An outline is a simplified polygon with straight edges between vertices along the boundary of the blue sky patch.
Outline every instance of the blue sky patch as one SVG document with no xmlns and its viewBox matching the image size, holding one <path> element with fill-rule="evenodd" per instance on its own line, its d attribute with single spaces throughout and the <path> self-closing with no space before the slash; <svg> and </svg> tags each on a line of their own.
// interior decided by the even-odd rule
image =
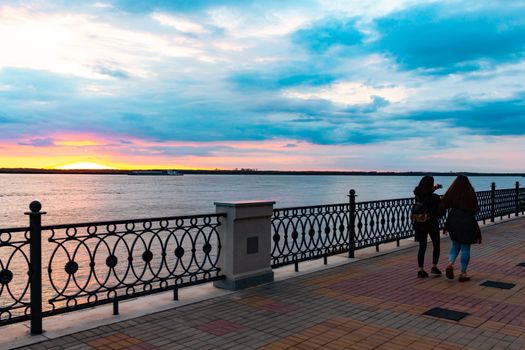
<svg viewBox="0 0 525 350">
<path fill-rule="evenodd" d="M 461 11 L 459 3 L 451 8 L 442 4 L 436 5 L 418 6 L 378 19 L 375 23 L 380 39 L 372 45 L 374 49 L 392 55 L 397 62 L 405 69 L 424 69 L 431 73 L 442 74 L 476 70 L 486 63 L 494 65 L 521 59 L 525 52 L 525 8 L 521 7 L 515 8 L 511 5 L 500 8 L 490 7 Z"/>
</svg>

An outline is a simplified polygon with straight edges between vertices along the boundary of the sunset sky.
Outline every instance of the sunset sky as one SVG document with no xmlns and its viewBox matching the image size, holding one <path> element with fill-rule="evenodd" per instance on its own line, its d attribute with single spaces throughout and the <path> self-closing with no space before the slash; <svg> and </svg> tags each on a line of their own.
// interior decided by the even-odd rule
<svg viewBox="0 0 525 350">
<path fill-rule="evenodd" d="M 208 169 L 255 168 L 269 170 L 384 170 L 525 172 L 525 1 L 307 0 L 273 1 L 210 0 L 94 1 L 47 0 L 9 1 L 0 1 L 0 167 L 68 167 L 79 162 L 81 167 Z"/>
</svg>

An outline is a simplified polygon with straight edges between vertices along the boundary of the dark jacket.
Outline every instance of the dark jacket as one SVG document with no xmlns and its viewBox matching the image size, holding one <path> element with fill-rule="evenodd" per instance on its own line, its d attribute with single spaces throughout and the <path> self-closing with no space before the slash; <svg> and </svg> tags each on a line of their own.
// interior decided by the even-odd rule
<svg viewBox="0 0 525 350">
<path fill-rule="evenodd" d="M 441 209 L 440 202 L 441 201 L 440 196 L 434 193 L 426 194 L 418 194 L 416 191 L 416 201 L 422 202 L 425 206 L 430 217 L 428 221 L 421 223 L 414 223 L 415 237 L 415 241 L 426 240 L 426 234 L 439 233 L 439 220 L 444 214 L 444 210 Z"/>
<path fill-rule="evenodd" d="M 441 203 L 445 209 L 449 209 L 449 213 L 445 225 L 446 230 L 448 231 L 451 239 L 460 243 L 466 244 L 481 243 L 481 232 L 475 216 L 480 210 L 477 198 L 474 193 L 471 197 L 460 198 L 460 200 L 449 197 L 448 198 L 446 193 Z"/>
<path fill-rule="evenodd" d="M 481 240 L 481 232 L 478 224 L 475 218 L 475 214 L 473 212 L 457 208 L 451 208 L 446 223 L 446 227 L 452 240 L 464 244 L 468 244 L 479 243 Z"/>
</svg>

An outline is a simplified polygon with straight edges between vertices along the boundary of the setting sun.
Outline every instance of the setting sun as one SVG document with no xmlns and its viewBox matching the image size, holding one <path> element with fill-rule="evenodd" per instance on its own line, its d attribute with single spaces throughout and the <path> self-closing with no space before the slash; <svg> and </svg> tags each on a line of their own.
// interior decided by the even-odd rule
<svg viewBox="0 0 525 350">
<path fill-rule="evenodd" d="M 115 168 L 108 166 L 96 163 L 90 162 L 74 162 L 76 163 L 72 163 L 56 167 L 56 169 L 67 170 L 88 169 L 115 169 Z"/>
</svg>

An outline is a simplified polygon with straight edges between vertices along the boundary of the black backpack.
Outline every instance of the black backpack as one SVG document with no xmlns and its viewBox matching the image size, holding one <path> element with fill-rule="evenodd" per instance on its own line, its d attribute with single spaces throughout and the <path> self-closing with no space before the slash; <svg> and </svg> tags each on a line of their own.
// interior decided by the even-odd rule
<svg viewBox="0 0 525 350">
<path fill-rule="evenodd" d="M 416 201 L 413 205 L 412 207 L 411 218 L 412 223 L 422 223 L 426 222 L 431 219 L 430 218 L 430 214 L 428 212 L 427 206 L 417 197 L 416 196 Z"/>
</svg>

